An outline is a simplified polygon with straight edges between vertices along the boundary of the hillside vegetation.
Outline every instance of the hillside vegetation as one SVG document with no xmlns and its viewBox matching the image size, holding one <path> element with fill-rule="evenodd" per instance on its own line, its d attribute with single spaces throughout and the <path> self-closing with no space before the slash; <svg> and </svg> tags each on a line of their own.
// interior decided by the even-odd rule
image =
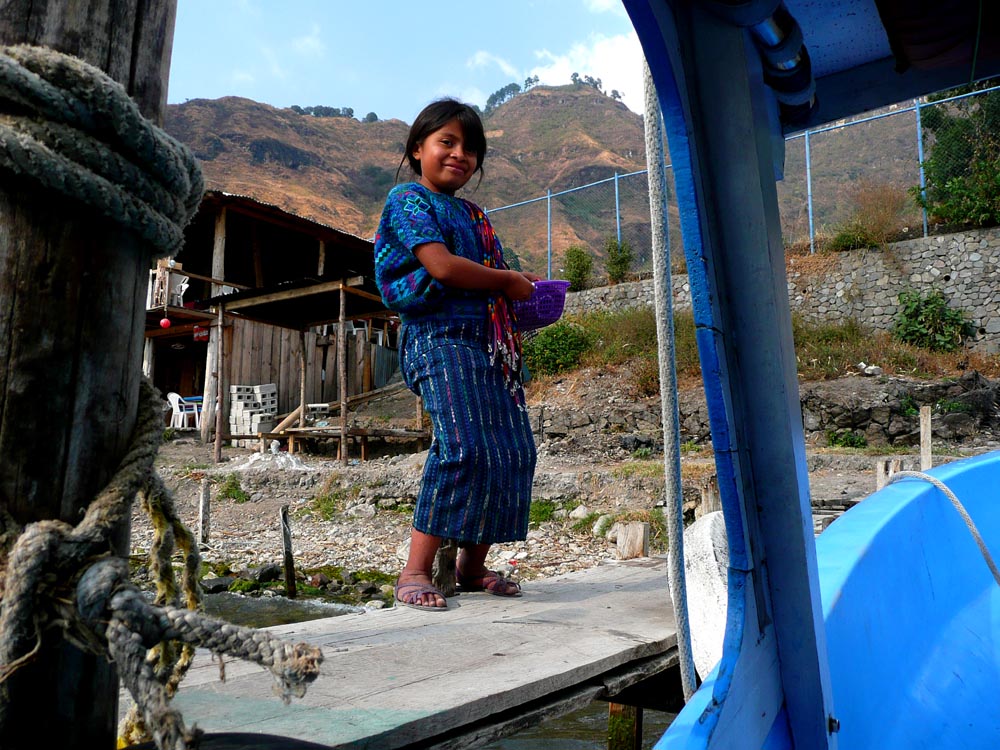
<svg viewBox="0 0 1000 750">
<path fill-rule="evenodd" d="M 858 363 L 878 364 L 886 374 L 929 379 L 955 377 L 967 370 L 975 370 L 990 378 L 1000 377 L 1000 357 L 979 354 L 962 349 L 950 352 L 936 351 L 902 342 L 888 332 L 874 331 L 852 320 L 815 324 L 795 317 L 793 327 L 799 378 L 804 381 L 827 380 L 858 373 Z M 648 306 L 620 312 L 596 312 L 567 318 L 532 335 L 525 344 L 525 358 L 530 372 L 537 376 L 555 375 L 581 367 L 620 367 L 629 370 L 631 385 L 638 396 L 659 394 L 659 374 L 655 314 Z M 676 371 L 680 387 L 697 386 L 701 377 L 692 313 L 679 311 L 674 318 Z"/>
</svg>

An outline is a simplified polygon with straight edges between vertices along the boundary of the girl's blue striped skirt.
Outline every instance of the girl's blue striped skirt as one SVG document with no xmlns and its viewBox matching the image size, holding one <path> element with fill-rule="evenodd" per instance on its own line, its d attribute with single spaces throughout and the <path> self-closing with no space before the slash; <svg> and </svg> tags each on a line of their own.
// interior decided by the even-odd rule
<svg viewBox="0 0 1000 750">
<path fill-rule="evenodd" d="M 404 323 L 400 344 L 402 373 L 407 386 L 419 396 L 432 421 L 433 439 L 424 468 L 422 484 L 414 515 L 414 527 L 421 532 L 472 544 L 505 542 L 526 539 L 536 452 L 527 412 L 519 407 L 505 386 L 500 366 L 491 364 L 487 346 L 487 328 L 484 320 L 425 320 Z"/>
</svg>

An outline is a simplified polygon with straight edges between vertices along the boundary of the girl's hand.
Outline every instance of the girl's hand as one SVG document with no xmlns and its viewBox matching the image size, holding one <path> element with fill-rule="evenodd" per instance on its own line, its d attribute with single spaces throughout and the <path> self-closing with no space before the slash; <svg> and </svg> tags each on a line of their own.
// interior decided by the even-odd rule
<svg viewBox="0 0 1000 750">
<path fill-rule="evenodd" d="M 531 297 L 534 291 L 533 281 L 538 280 L 538 277 L 534 274 L 526 273 L 515 271 L 507 271 L 508 277 L 505 285 L 503 289 L 504 294 L 511 300 L 525 300 Z"/>
</svg>

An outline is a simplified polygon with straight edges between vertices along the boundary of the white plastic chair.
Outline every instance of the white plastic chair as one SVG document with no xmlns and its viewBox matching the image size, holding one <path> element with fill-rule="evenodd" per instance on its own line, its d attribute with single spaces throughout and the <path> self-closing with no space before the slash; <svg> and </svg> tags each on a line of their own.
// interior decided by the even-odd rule
<svg viewBox="0 0 1000 750">
<path fill-rule="evenodd" d="M 189 417 L 194 416 L 194 427 L 200 430 L 200 406 L 199 404 L 186 401 L 178 394 L 174 392 L 168 392 L 167 397 L 172 409 L 170 426 L 174 428 L 185 428 L 189 427 Z"/>
<path fill-rule="evenodd" d="M 183 301 L 184 295 L 189 287 L 189 277 L 175 274 L 171 274 L 170 281 L 170 305 L 177 307 L 183 306 Z"/>
</svg>

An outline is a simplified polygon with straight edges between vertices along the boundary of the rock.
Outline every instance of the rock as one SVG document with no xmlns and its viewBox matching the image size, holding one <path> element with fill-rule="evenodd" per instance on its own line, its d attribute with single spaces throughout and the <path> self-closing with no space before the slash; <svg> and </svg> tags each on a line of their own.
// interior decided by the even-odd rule
<svg viewBox="0 0 1000 750">
<path fill-rule="evenodd" d="M 317 573 L 310 576 L 307 581 L 310 586 L 317 588 L 322 588 L 331 583 L 331 579 L 326 575 L 322 573 Z"/>
<path fill-rule="evenodd" d="M 231 576 L 224 576 L 222 577 L 206 578 L 202 579 L 201 584 L 202 590 L 207 594 L 214 594 L 228 591 L 229 587 L 238 579 Z"/>
<path fill-rule="evenodd" d="M 580 520 L 586 518 L 590 513 L 589 509 L 586 505 L 580 504 L 569 513 L 569 518 L 576 520 Z"/>
<path fill-rule="evenodd" d="M 256 571 L 253 577 L 258 583 L 265 583 L 278 581 L 282 579 L 284 574 L 282 566 L 272 563 L 263 566 Z"/>
<path fill-rule="evenodd" d="M 381 600 L 370 600 L 363 605 L 365 610 L 379 610 L 385 607 L 386 603 Z"/>
</svg>

